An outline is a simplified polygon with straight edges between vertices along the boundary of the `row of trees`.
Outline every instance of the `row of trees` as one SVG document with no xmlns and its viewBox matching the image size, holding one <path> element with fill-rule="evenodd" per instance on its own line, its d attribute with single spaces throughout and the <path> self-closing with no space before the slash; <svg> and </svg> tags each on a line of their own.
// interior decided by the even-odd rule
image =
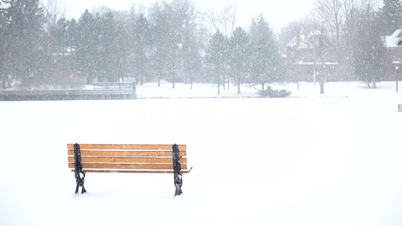
<svg viewBox="0 0 402 226">
<path fill-rule="evenodd" d="M 266 90 L 266 84 L 284 78 L 287 69 L 293 66 L 292 56 L 288 55 L 286 61 L 279 55 L 293 37 L 307 37 L 314 50 L 314 60 L 319 63 L 332 54 L 338 64 L 336 75 L 340 80 L 360 78 L 375 86 L 375 82 L 383 75 L 388 62 L 382 36 L 389 34 L 401 26 L 402 10 L 400 0 L 384 0 L 383 8 L 375 8 L 370 0 L 317 0 L 315 9 L 304 20 L 292 22 L 282 30 L 280 37 L 281 48 L 267 21 L 261 16 L 253 19 L 249 28 L 235 27 L 235 7 L 228 7 L 219 13 L 203 13 L 196 10 L 191 0 L 175 0 L 156 3 L 147 9 L 134 7 L 126 12 L 118 11 L 102 8 L 91 12 L 87 10 L 77 19 L 67 19 L 60 16 L 57 11 L 57 0 L 48 0 L 48 7 L 41 7 L 38 0 L 0 0 L 0 84 L 3 89 L 18 86 L 29 86 L 36 83 L 54 85 L 60 81 L 70 83 L 78 77 L 86 79 L 86 83 L 109 81 L 115 82 L 127 77 L 134 77 L 141 86 L 144 82 L 168 80 L 175 87 L 176 80 L 192 84 L 194 81 L 216 83 L 218 90 L 229 88 L 231 83 L 236 83 L 239 94 L 242 82 L 260 84 L 262 91 Z M 322 93 L 325 79 L 322 78 Z"/>
<path fill-rule="evenodd" d="M 164 3 L 157 3 L 150 9 L 147 16 L 143 13 L 137 12 L 133 9 L 129 12 L 119 12 L 103 8 L 93 12 L 85 11 L 78 20 L 74 19 L 69 20 L 54 14 L 53 7 L 46 8 L 39 6 L 39 0 L 0 0 L 0 39 L 2 43 L 0 51 L 0 78 L 3 88 L 11 87 L 13 81 L 28 81 L 41 79 L 52 82 L 52 78 L 65 78 L 69 76 L 84 76 L 89 84 L 95 81 L 117 81 L 124 77 L 135 75 L 141 84 L 146 80 L 171 78 L 174 82 L 179 62 L 179 55 L 185 70 L 195 70 L 200 64 L 200 43 L 199 28 L 196 22 L 196 13 L 191 1 L 177 0 L 170 4 Z"/>
<path fill-rule="evenodd" d="M 279 48 L 272 31 L 267 23 L 261 15 L 253 21 L 249 32 L 240 27 L 235 28 L 232 34 L 229 38 L 224 36 L 221 32 L 217 31 L 212 37 L 210 41 L 207 49 L 205 58 L 207 67 L 210 71 L 210 75 L 215 75 L 214 79 L 218 86 L 218 93 L 220 85 L 226 83 L 229 88 L 231 78 L 237 85 L 238 94 L 240 91 L 241 84 L 245 82 L 249 83 L 251 82 L 260 84 L 262 92 L 264 93 L 265 85 L 270 82 L 277 80 L 282 73 L 283 66 L 279 53 Z"/>
<path fill-rule="evenodd" d="M 191 0 L 174 0 L 169 3 L 165 2 L 156 3 L 148 9 L 140 9 L 132 8 L 129 12 L 113 11 L 104 7 L 91 12 L 87 10 L 77 19 L 58 18 L 54 0 L 46 8 L 39 6 L 39 0 L 0 0 L 0 39 L 2 43 L 0 51 L 0 78 L 3 88 L 15 86 L 14 82 L 19 81 L 26 85 L 38 80 L 52 84 L 60 80 L 79 76 L 86 78 L 88 84 L 103 81 L 115 82 L 127 77 L 134 76 L 140 85 L 147 81 L 157 81 L 160 86 L 162 80 L 170 81 L 174 89 L 176 80 L 191 83 L 195 81 L 216 83 L 220 93 L 221 87 L 228 88 L 232 82 L 236 82 L 239 94 L 242 82 L 252 82 L 260 84 L 263 91 L 266 84 L 278 78 L 280 61 L 278 44 L 270 27 L 261 15 L 253 20 L 249 32 L 240 27 L 234 28 L 235 11 L 230 6 L 219 15 L 198 12 Z M 228 23 L 230 18 L 231 26 L 221 26 Z"/>
<path fill-rule="evenodd" d="M 382 7 L 377 7 L 375 1 L 367 0 L 317 0 L 315 9 L 303 20 L 293 22 L 283 29 L 281 35 L 281 42 L 283 47 L 294 37 L 306 37 L 314 50 L 314 61 L 319 62 L 329 55 L 333 55 L 333 61 L 338 64 L 335 75 L 339 80 L 351 80 L 357 78 L 367 82 L 368 87 L 376 85 L 376 81 L 383 79 L 388 72 L 391 63 L 385 46 L 384 37 L 390 35 L 397 29 L 401 29 L 402 19 L 402 9 L 400 0 L 384 0 Z M 323 87 L 324 77 L 320 82 Z"/>
</svg>

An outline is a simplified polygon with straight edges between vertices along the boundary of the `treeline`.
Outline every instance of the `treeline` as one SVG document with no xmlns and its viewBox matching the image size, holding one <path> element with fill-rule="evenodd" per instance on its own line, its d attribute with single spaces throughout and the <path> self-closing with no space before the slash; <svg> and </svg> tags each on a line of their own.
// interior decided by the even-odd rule
<svg viewBox="0 0 402 226">
<path fill-rule="evenodd" d="M 261 15 L 253 20 L 249 30 L 239 27 L 221 27 L 224 22 L 220 16 L 213 16 L 198 12 L 191 0 L 175 0 L 168 2 L 155 3 L 149 9 L 122 11 L 114 11 L 105 7 L 91 12 L 87 10 L 77 19 L 58 18 L 47 9 L 39 5 L 39 0 L 0 0 L 0 41 L 0 80 L 3 88 L 19 86 L 32 86 L 36 80 L 52 85 L 60 80 L 79 76 L 85 78 L 87 84 L 98 82 L 115 82 L 128 77 L 135 77 L 139 86 L 146 82 L 156 82 L 160 85 L 162 79 L 171 82 L 174 89 L 176 81 L 188 83 L 205 82 L 217 84 L 218 92 L 223 88 L 229 88 L 229 84 L 237 83 L 239 94 L 242 82 L 257 83 L 264 89 L 266 84 L 277 79 L 282 74 L 278 43 L 269 25 Z"/>
<path fill-rule="evenodd" d="M 337 80 L 350 80 L 361 79 L 373 85 L 385 75 L 389 61 L 386 55 L 383 36 L 388 35 L 401 26 L 401 4 L 399 0 L 384 0 L 383 8 L 375 8 L 369 0 L 317 0 L 315 9 L 303 20 L 293 22 L 283 29 L 278 40 L 266 20 L 261 16 L 250 20 L 251 25 L 247 28 L 235 27 L 235 10 L 229 7 L 217 14 L 198 11 L 191 0 L 175 0 L 155 3 L 148 8 L 137 9 L 133 8 L 127 11 L 115 11 L 105 8 L 83 12 L 78 19 L 68 19 L 61 17 L 50 7 L 44 7 L 39 4 L 39 0 L 0 0 L 0 88 L 5 89 L 19 87 L 32 88 L 45 85 L 72 84 L 79 78 L 86 80 L 77 83 L 92 84 L 96 82 L 117 82 L 125 78 L 134 77 L 140 86 L 145 82 L 153 82 L 170 81 L 174 89 L 177 81 L 191 84 L 195 82 L 216 83 L 218 91 L 229 88 L 231 84 L 236 84 L 239 94 L 242 83 L 259 84 L 262 91 L 267 89 L 266 85 L 274 81 L 283 80 L 294 81 L 289 72 L 297 59 L 290 55 L 284 57 L 288 43 L 295 37 L 306 39 L 313 50 L 314 62 L 324 62 L 328 55 L 333 54 L 337 65 L 336 74 Z M 322 83 L 329 78 L 323 78 Z"/>
</svg>

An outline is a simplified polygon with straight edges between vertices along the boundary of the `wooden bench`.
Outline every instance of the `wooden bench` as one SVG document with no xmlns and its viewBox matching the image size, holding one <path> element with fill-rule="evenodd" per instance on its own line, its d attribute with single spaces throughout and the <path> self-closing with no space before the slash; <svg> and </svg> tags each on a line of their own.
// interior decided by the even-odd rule
<svg viewBox="0 0 402 226">
<path fill-rule="evenodd" d="M 160 145 L 138 144 L 67 144 L 68 150 L 68 167 L 75 173 L 76 185 L 75 194 L 81 186 L 81 193 L 85 193 L 84 180 L 86 173 L 90 172 L 99 173 L 170 173 L 174 174 L 175 196 L 182 194 L 182 174 L 191 172 L 187 165 L 187 158 L 186 145 L 170 145 L 164 144 Z"/>
</svg>

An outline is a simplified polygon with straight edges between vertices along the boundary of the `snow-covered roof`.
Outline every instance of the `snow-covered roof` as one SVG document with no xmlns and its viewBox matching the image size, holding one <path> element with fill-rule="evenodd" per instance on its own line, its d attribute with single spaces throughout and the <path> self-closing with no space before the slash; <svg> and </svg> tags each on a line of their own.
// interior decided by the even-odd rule
<svg viewBox="0 0 402 226">
<path fill-rule="evenodd" d="M 307 49 L 311 48 L 310 44 L 305 36 L 306 35 L 300 35 L 299 37 L 295 37 L 288 43 L 287 47 L 301 49 Z"/>
<path fill-rule="evenodd" d="M 397 29 L 393 34 L 389 36 L 385 36 L 385 46 L 389 48 L 402 47 L 402 29 Z"/>
<path fill-rule="evenodd" d="M 295 64 L 300 65 L 315 65 L 313 64 L 320 65 L 337 65 L 340 63 L 336 62 L 333 62 L 327 61 L 323 63 L 324 62 L 310 62 L 312 61 L 307 62 L 303 61 L 298 61 L 300 62 L 296 62 Z"/>
<path fill-rule="evenodd" d="M 312 49 L 316 40 L 317 40 L 322 36 L 321 32 L 317 30 L 309 31 L 309 32 L 305 34 L 300 34 L 293 37 L 287 45 L 287 47 L 297 49 Z"/>
</svg>

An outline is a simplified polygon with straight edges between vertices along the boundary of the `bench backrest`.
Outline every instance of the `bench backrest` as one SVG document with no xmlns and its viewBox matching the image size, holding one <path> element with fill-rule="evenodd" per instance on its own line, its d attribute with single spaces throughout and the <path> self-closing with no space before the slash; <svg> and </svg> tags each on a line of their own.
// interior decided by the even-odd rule
<svg viewBox="0 0 402 226">
<path fill-rule="evenodd" d="M 163 144 L 159 145 L 120 144 L 80 144 L 80 150 L 82 167 L 84 172 L 116 172 L 139 173 L 173 173 L 173 164 L 172 145 L 167 145 Z M 180 160 L 182 172 L 186 174 L 187 168 L 187 160 L 186 145 L 178 145 L 180 153 Z M 68 144 L 68 164 L 70 169 L 74 170 L 75 166 L 74 153 L 74 144 Z"/>
</svg>

